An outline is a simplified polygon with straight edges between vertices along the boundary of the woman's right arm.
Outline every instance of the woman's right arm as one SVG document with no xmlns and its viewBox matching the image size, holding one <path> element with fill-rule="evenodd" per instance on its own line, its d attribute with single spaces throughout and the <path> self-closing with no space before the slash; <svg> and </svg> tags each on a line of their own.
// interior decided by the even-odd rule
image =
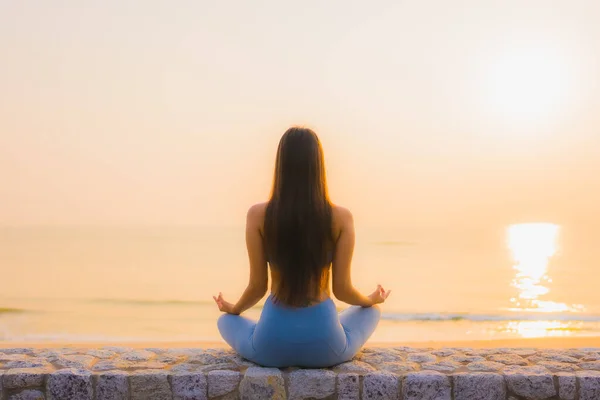
<svg viewBox="0 0 600 400">
<path fill-rule="evenodd" d="M 353 217 L 350 211 L 341 207 L 335 207 L 335 224 L 339 233 L 335 248 L 335 252 L 332 264 L 332 285 L 333 293 L 337 299 L 351 305 L 355 305 L 365 307 L 369 307 L 377 303 L 377 299 L 362 294 L 352 285 L 351 276 L 351 265 L 355 242 L 355 234 Z"/>
</svg>

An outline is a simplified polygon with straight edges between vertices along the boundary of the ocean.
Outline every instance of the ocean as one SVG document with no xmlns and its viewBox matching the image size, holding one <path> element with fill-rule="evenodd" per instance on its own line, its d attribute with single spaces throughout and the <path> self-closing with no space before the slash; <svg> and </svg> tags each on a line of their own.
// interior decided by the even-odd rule
<svg viewBox="0 0 600 400">
<path fill-rule="evenodd" d="M 227 300 L 235 302 L 247 283 L 248 269 L 243 227 L 0 227 L 0 342 L 59 342 L 220 341 L 216 325 L 219 313 L 211 297 L 221 291 Z M 357 238 L 352 269 L 354 285 L 368 295 L 379 283 L 393 292 L 383 307 L 383 319 L 371 340 L 378 342 L 407 342 L 562 336 L 600 336 L 600 293 L 597 289 L 597 251 L 592 235 L 556 225 L 539 224 L 474 230 L 454 228 L 357 228 Z M 245 314 L 258 319 L 262 302 Z M 340 310 L 346 306 L 336 302 Z"/>
</svg>

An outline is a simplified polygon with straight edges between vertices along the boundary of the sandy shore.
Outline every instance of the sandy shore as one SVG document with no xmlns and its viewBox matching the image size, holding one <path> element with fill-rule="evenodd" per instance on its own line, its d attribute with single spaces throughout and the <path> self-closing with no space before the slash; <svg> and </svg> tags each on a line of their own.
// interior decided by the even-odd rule
<svg viewBox="0 0 600 400">
<path fill-rule="evenodd" d="M 600 348 L 600 337 L 579 337 L 577 338 L 531 338 L 470 341 L 404 342 L 366 343 L 371 347 L 393 347 L 404 346 L 421 348 L 426 347 L 438 348 L 447 347 L 495 348 L 503 347 L 520 348 Z M 137 348 L 225 348 L 229 347 L 223 342 L 198 341 L 198 342 L 110 342 L 103 343 L 99 342 L 78 342 L 74 343 L 54 342 L 37 343 L 33 342 L 0 342 L 0 348 L 14 348 L 18 347 L 47 348 L 72 347 L 79 348 L 98 348 L 104 346 L 119 346 Z"/>
</svg>

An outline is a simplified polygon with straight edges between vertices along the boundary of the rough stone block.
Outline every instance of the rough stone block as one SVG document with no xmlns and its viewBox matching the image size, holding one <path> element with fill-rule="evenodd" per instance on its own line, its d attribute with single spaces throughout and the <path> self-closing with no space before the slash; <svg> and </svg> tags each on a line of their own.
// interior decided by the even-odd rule
<svg viewBox="0 0 600 400">
<path fill-rule="evenodd" d="M 131 362 L 118 361 L 112 360 L 101 360 L 96 363 L 91 369 L 94 371 L 105 371 L 114 370 L 122 368 L 124 369 L 133 367 Z"/>
<path fill-rule="evenodd" d="M 188 362 L 203 364 L 207 365 L 208 364 L 229 363 L 233 363 L 237 356 L 233 351 L 220 349 L 206 349 L 203 353 L 199 353 L 189 356 Z"/>
<path fill-rule="evenodd" d="M 133 351 L 134 349 L 129 347 L 113 346 L 104 346 L 100 348 L 102 349 L 100 350 L 108 350 L 117 353 L 121 354 L 127 352 Z"/>
<path fill-rule="evenodd" d="M 150 399 L 155 400 L 172 400 L 172 395 L 166 371 L 162 370 L 143 370 L 131 373 L 129 378 L 130 384 L 130 396 L 131 400 L 146 400 Z"/>
<path fill-rule="evenodd" d="M 448 360 L 461 363 L 471 363 L 481 361 L 485 361 L 485 358 L 481 356 L 477 355 L 454 354 L 446 358 Z"/>
<path fill-rule="evenodd" d="M 208 372 L 208 398 L 214 398 L 237 392 L 239 388 L 239 384 L 242 377 L 241 373 L 237 371 L 225 370 L 217 370 Z"/>
<path fill-rule="evenodd" d="M 128 380 L 129 374 L 122 371 L 115 371 L 113 372 L 103 373 L 97 376 L 96 391 L 96 400 L 128 400 L 129 396 L 129 387 Z"/>
<path fill-rule="evenodd" d="M 481 372 L 475 372 L 471 373 L 461 373 L 453 375 L 454 383 L 454 400 L 504 400 L 506 397 L 506 388 L 503 376 L 495 373 Z"/>
<path fill-rule="evenodd" d="M 334 369 L 336 372 L 367 373 L 376 371 L 376 368 L 365 362 L 354 360 L 337 365 Z"/>
<path fill-rule="evenodd" d="M 338 400 L 359 400 L 360 396 L 360 378 L 358 374 L 354 373 L 340 373 L 337 377 L 337 395 Z"/>
<path fill-rule="evenodd" d="M 170 373 L 173 374 L 183 373 L 198 372 L 202 372 L 206 373 L 210 371 L 211 371 L 211 369 L 206 370 L 204 365 L 196 364 L 182 363 L 174 366 L 170 369 Z M 222 368 L 216 368 L 212 370 L 220 370 Z"/>
<path fill-rule="evenodd" d="M 24 354 L 17 354 L 19 353 L 14 354 L 10 354 L 0 353 L 0 361 L 4 362 L 9 361 L 22 360 L 26 360 L 30 359 L 30 357 Z"/>
<path fill-rule="evenodd" d="M 543 367 L 536 366 L 532 367 L 511 366 L 504 368 L 503 372 L 505 375 L 508 387 L 513 394 L 524 397 L 528 399 L 546 399 L 556 395 L 556 389 L 554 385 L 553 378 L 549 371 Z"/>
<path fill-rule="evenodd" d="M 18 348 L 6 348 L 0 349 L 0 353 L 9 354 L 30 354 L 34 353 L 37 349 L 31 348 L 25 348 L 22 347 Z"/>
<path fill-rule="evenodd" d="M 512 348 L 510 349 L 506 349 L 504 352 L 506 353 L 517 354 L 517 355 L 525 357 L 530 356 L 535 354 L 539 351 L 535 349 L 517 348 Z"/>
<path fill-rule="evenodd" d="M 186 357 L 172 355 L 170 354 L 162 354 L 157 356 L 154 360 L 154 361 L 165 364 L 172 364 L 182 360 Z"/>
<path fill-rule="evenodd" d="M 354 358 L 360 361 L 366 362 L 375 366 L 380 365 L 384 363 L 396 362 L 400 362 L 405 361 L 405 356 L 400 353 L 395 351 L 392 349 L 365 349 Z"/>
<path fill-rule="evenodd" d="M 290 400 L 311 399 L 322 399 L 332 395 L 335 391 L 336 376 L 334 372 L 329 370 L 311 369 L 299 369 L 290 373 L 288 377 L 288 394 Z"/>
<path fill-rule="evenodd" d="M 418 363 L 410 362 L 390 362 L 377 365 L 378 370 L 390 372 L 400 374 L 407 372 L 412 372 L 417 371 L 421 368 Z"/>
<path fill-rule="evenodd" d="M 150 351 L 144 350 L 135 350 L 127 352 L 121 354 L 120 358 L 123 360 L 130 361 L 147 361 L 156 356 L 156 354 Z"/>
<path fill-rule="evenodd" d="M 589 362 L 586 362 L 579 364 L 580 367 L 585 370 L 596 370 L 600 371 L 600 361 L 593 361 Z"/>
<path fill-rule="evenodd" d="M 581 361 L 599 361 L 600 359 L 600 354 L 596 353 L 584 353 L 583 358 L 582 356 Z"/>
<path fill-rule="evenodd" d="M 43 392 L 36 390 L 27 389 L 20 392 L 16 394 L 11 395 L 8 400 L 45 400 L 45 396 Z"/>
<path fill-rule="evenodd" d="M 66 368 L 89 369 L 95 360 L 94 356 L 88 355 L 67 355 L 63 356 L 57 357 L 51 359 L 51 361 L 60 366 Z"/>
<path fill-rule="evenodd" d="M 581 369 L 575 364 L 562 362 L 552 361 L 540 361 L 537 365 L 544 367 L 551 371 L 556 372 L 575 372 Z"/>
<path fill-rule="evenodd" d="M 436 362 L 437 358 L 436 356 L 429 353 L 423 352 L 425 353 L 412 353 L 408 355 L 407 360 L 411 362 L 426 363 Z"/>
<path fill-rule="evenodd" d="M 26 388 L 42 386 L 45 378 L 49 371 L 47 369 L 37 368 L 13 368 L 4 372 L 3 379 L 3 384 L 5 388 L 14 389 Z"/>
<path fill-rule="evenodd" d="M 91 372 L 75 369 L 62 369 L 49 374 L 46 385 L 46 394 L 49 400 L 91 400 L 93 395 L 92 376 Z"/>
<path fill-rule="evenodd" d="M 109 350 L 95 349 L 91 349 L 86 352 L 86 354 L 100 359 L 104 359 L 111 358 L 117 354 L 117 353 L 114 352 Z"/>
<path fill-rule="evenodd" d="M 433 371 L 420 371 L 422 372 L 409 373 L 404 377 L 402 385 L 402 399 L 407 400 L 451 400 L 451 385 L 449 377 L 441 373 Z"/>
<path fill-rule="evenodd" d="M 505 367 L 505 364 L 500 363 L 492 361 L 478 361 L 467 364 L 467 368 L 472 371 L 489 372 L 495 372 L 499 371 Z"/>
<path fill-rule="evenodd" d="M 447 357 L 455 354 L 456 352 L 455 350 L 447 349 L 440 349 L 432 351 L 430 353 L 436 356 L 443 357 Z"/>
<path fill-rule="evenodd" d="M 582 371 L 577 373 L 577 378 L 579 381 L 579 400 L 596 400 L 600 399 L 600 372 L 596 371 Z"/>
<path fill-rule="evenodd" d="M 524 366 L 528 365 L 528 361 L 521 356 L 516 354 L 498 354 L 489 356 L 488 360 L 500 363 L 507 365 L 515 365 Z"/>
<path fill-rule="evenodd" d="M 207 400 L 207 380 L 206 375 L 202 372 L 190 372 L 188 373 L 179 373 L 171 376 L 171 381 L 173 393 L 173 400 Z"/>
<path fill-rule="evenodd" d="M 15 360 L 6 362 L 3 367 L 6 368 L 38 368 L 42 367 L 47 368 L 51 367 L 51 364 L 43 358 L 31 358 L 26 360 Z"/>
<path fill-rule="evenodd" d="M 363 381 L 363 399 L 370 400 L 394 400 L 398 398 L 399 390 L 399 379 L 397 375 L 391 373 L 379 372 L 371 373 L 364 376 Z"/>
<path fill-rule="evenodd" d="M 574 357 L 570 356 L 564 352 L 546 352 L 527 358 L 532 362 L 537 363 L 541 361 L 550 361 L 568 363 L 575 363 L 579 362 L 579 359 Z"/>
<path fill-rule="evenodd" d="M 286 398 L 286 394 L 283 376 L 279 369 L 273 368 L 251 367 L 247 369 L 240 385 L 240 396 L 242 400 L 260 400 L 264 399 L 283 400 Z"/>
<path fill-rule="evenodd" d="M 421 365 L 423 370 L 429 370 L 441 372 L 452 372 L 462 367 L 462 364 L 454 361 L 448 360 L 443 360 L 439 362 L 425 363 Z"/>
<path fill-rule="evenodd" d="M 575 400 L 576 394 L 576 377 L 574 374 L 566 373 L 558 373 L 557 375 L 559 390 L 559 396 L 561 400 Z"/>
</svg>

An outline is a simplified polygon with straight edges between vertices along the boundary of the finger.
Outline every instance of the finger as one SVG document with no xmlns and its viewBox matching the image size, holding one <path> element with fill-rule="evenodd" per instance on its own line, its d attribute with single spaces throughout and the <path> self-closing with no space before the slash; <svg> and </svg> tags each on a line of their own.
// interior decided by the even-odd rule
<svg viewBox="0 0 600 400">
<path fill-rule="evenodd" d="M 388 290 L 385 296 L 386 300 L 388 298 L 391 293 L 391 290 Z"/>
</svg>

